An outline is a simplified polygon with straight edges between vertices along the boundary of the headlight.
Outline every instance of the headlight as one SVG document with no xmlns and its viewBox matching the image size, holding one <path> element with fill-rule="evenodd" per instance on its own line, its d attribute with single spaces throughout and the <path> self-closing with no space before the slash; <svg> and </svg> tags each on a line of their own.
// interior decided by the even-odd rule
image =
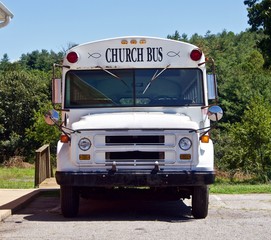
<svg viewBox="0 0 271 240">
<path fill-rule="evenodd" d="M 79 148 L 84 151 L 87 151 L 91 146 L 91 141 L 87 138 L 84 138 L 80 139 L 80 140 L 78 144 Z"/>
<path fill-rule="evenodd" d="M 179 141 L 179 146 L 182 150 L 186 151 L 190 149 L 192 145 L 192 142 L 189 138 L 185 137 L 183 138 Z"/>
</svg>

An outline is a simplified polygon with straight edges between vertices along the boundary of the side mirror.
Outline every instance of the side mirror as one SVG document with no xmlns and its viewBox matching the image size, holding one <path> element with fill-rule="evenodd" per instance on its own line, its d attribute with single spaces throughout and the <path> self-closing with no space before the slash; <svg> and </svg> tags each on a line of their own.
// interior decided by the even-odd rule
<svg viewBox="0 0 271 240">
<path fill-rule="evenodd" d="M 217 89 L 216 78 L 214 74 L 208 74 L 207 76 L 207 80 L 208 94 L 208 98 L 209 100 L 213 100 L 217 99 Z"/>
<path fill-rule="evenodd" d="M 50 111 L 45 114 L 45 122 L 49 125 L 54 125 L 58 123 L 59 119 L 59 113 L 57 111 L 53 110 Z"/>
<path fill-rule="evenodd" d="M 61 102 L 61 79 L 53 79 L 52 82 L 52 103 L 55 104 L 60 104 Z"/>
<path fill-rule="evenodd" d="M 219 121 L 223 116 L 223 109 L 222 111 L 221 107 L 217 106 L 211 106 L 208 110 L 208 114 L 207 112 L 208 118 L 212 121 Z"/>
</svg>

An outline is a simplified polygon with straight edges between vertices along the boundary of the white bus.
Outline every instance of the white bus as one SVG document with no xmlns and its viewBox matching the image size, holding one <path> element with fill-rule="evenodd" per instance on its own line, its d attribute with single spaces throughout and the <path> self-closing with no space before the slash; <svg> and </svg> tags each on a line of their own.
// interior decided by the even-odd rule
<svg viewBox="0 0 271 240">
<path fill-rule="evenodd" d="M 184 42 L 157 38 L 135 36 L 102 40 L 79 45 L 69 50 L 64 59 L 63 64 L 57 66 L 62 68 L 62 79 L 53 79 L 53 101 L 56 109 L 61 110 L 62 116 L 60 125 L 56 110 L 50 111 L 45 120 L 50 124 L 58 124 L 63 133 L 57 147 L 57 165 L 56 178 L 61 190 L 61 204 L 62 214 L 66 217 L 75 217 L 78 213 L 80 197 L 92 197 L 99 193 L 104 193 L 108 192 L 117 194 L 121 191 L 139 189 L 154 196 L 175 199 L 188 198 L 192 197 L 192 215 L 196 218 L 205 218 L 208 213 L 208 202 L 209 196 L 208 185 L 213 183 L 215 178 L 213 144 L 208 133 L 210 129 L 210 120 L 219 120 L 223 113 L 219 106 L 209 106 L 208 99 L 216 99 L 216 87 L 214 75 L 206 75 L 206 60 L 201 50 L 195 46 Z"/>
</svg>

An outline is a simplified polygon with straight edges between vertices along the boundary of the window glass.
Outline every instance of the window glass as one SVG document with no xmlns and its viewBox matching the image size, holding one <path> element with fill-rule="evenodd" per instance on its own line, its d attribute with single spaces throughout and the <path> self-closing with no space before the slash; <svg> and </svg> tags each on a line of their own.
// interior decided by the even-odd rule
<svg viewBox="0 0 271 240">
<path fill-rule="evenodd" d="M 203 105 L 202 72 L 198 69 L 120 69 L 116 70 L 74 70 L 70 71 L 66 74 L 65 107 L 104 107 L 137 106 L 171 106 L 194 105 Z"/>
</svg>

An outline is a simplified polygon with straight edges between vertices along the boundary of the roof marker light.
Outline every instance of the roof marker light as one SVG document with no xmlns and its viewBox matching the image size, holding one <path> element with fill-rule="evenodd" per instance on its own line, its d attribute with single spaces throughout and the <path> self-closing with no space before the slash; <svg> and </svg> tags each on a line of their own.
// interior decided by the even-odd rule
<svg viewBox="0 0 271 240">
<path fill-rule="evenodd" d="M 190 54 L 190 58 L 194 61 L 197 61 L 201 59 L 202 55 L 202 51 L 201 50 L 197 48 L 198 49 L 193 49 Z"/>
<path fill-rule="evenodd" d="M 142 39 L 138 42 L 141 44 L 146 44 L 146 40 L 144 39 Z"/>
<path fill-rule="evenodd" d="M 123 40 L 122 39 L 121 44 L 125 45 L 128 44 L 128 41 L 126 40 Z"/>
<path fill-rule="evenodd" d="M 75 52 L 70 52 L 67 54 L 67 58 L 68 62 L 72 63 L 76 63 L 78 61 L 78 57 L 79 58 L 77 53 Z"/>
</svg>

